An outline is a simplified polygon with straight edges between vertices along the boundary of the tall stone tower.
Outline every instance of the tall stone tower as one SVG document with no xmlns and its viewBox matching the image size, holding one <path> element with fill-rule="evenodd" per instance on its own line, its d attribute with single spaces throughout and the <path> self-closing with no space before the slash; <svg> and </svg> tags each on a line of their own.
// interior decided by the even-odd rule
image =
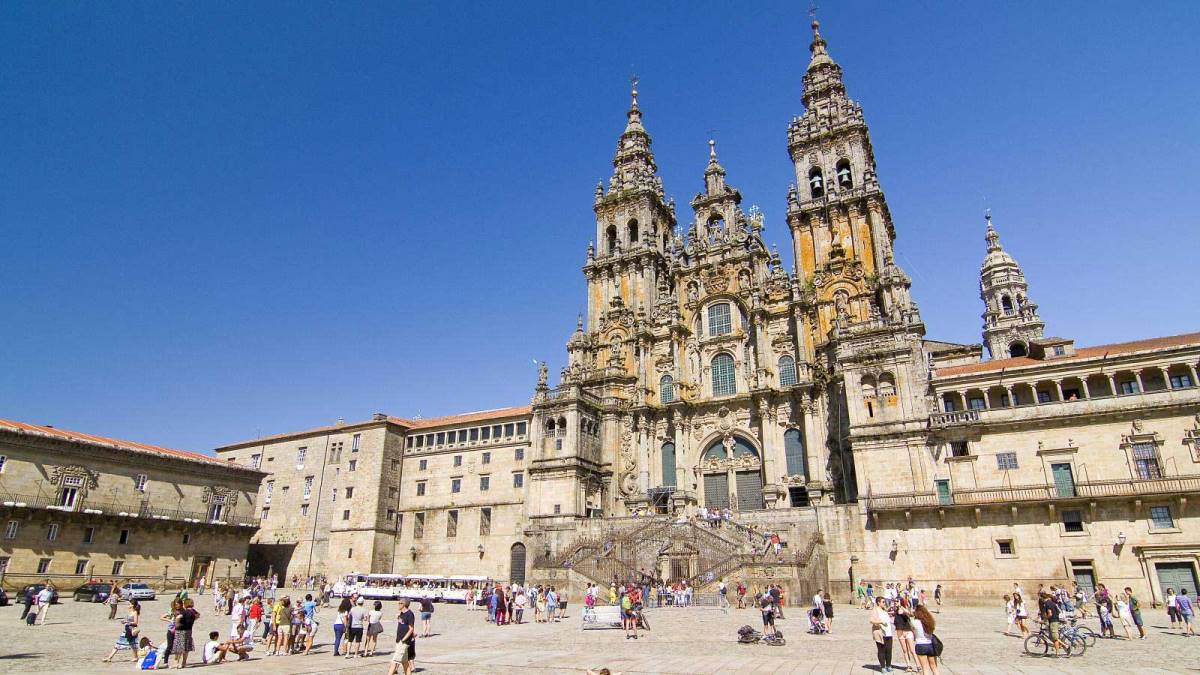
<svg viewBox="0 0 1200 675">
<path fill-rule="evenodd" d="M 810 353 L 818 379 L 827 385 L 829 472 L 839 499 L 856 498 L 855 464 L 868 460 L 871 451 L 894 449 L 896 440 L 922 447 L 927 414 L 928 369 L 922 350 L 924 325 L 909 293 L 911 281 L 895 262 L 893 251 L 895 231 L 884 195 L 879 185 L 869 131 L 860 105 L 848 97 L 840 66 L 830 56 L 816 20 L 812 24 L 811 59 L 803 79 L 804 114 L 790 122 L 787 143 L 797 182 L 788 193 L 788 222 L 792 233 L 799 295 L 796 303 L 798 324 L 806 339 L 799 341 Z"/>
<path fill-rule="evenodd" d="M 1002 249 L 997 231 L 988 212 L 986 238 L 988 251 L 981 267 L 980 280 L 980 296 L 986 306 L 983 315 L 983 338 L 992 359 L 1026 356 L 1030 341 L 1043 338 L 1044 324 L 1038 313 L 1038 307 L 1028 297 L 1028 287 L 1023 271 L 1014 258 Z"/>
</svg>

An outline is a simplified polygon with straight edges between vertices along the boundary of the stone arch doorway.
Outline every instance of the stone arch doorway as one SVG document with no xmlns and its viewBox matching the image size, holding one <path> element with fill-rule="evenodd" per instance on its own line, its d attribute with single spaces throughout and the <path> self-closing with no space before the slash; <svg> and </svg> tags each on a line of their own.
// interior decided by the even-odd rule
<svg viewBox="0 0 1200 675">
<path fill-rule="evenodd" d="M 732 508 L 739 511 L 763 510 L 764 505 L 761 455 L 749 440 L 739 435 L 732 435 L 712 441 L 701 456 L 700 469 L 703 476 L 704 504 L 705 508 Z"/>
<path fill-rule="evenodd" d="M 519 542 L 512 545 L 510 552 L 510 576 L 509 580 L 511 584 L 519 584 L 524 585 L 526 574 L 526 548 L 524 544 Z"/>
</svg>

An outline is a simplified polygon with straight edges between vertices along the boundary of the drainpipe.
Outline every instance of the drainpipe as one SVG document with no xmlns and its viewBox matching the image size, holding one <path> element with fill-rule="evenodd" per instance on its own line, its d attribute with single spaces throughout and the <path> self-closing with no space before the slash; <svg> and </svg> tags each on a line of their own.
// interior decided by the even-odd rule
<svg viewBox="0 0 1200 675">
<path fill-rule="evenodd" d="M 310 547 L 306 569 L 305 580 L 311 576 L 311 566 L 315 543 L 315 537 L 318 525 L 318 520 L 321 502 L 324 493 L 323 484 L 326 471 L 326 463 L 328 459 L 330 440 L 330 434 L 327 433 L 325 447 L 322 453 L 322 459 L 320 471 L 320 479 L 318 483 L 317 496 L 314 506 L 313 522 L 312 531 L 310 537 Z"/>
</svg>

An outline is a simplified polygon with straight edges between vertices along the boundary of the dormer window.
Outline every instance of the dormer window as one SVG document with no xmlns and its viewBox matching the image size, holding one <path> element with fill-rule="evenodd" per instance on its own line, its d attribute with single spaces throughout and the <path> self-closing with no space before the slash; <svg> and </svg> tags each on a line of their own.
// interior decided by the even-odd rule
<svg viewBox="0 0 1200 675">
<path fill-rule="evenodd" d="M 824 192 L 824 183 L 822 171 L 818 168 L 814 167 L 809 174 L 809 179 L 810 191 L 813 198 L 817 198 L 823 196 Z"/>
<path fill-rule="evenodd" d="M 839 187 L 846 188 L 853 188 L 853 180 L 849 160 L 843 158 L 838 164 L 836 168 L 836 174 Z"/>
</svg>

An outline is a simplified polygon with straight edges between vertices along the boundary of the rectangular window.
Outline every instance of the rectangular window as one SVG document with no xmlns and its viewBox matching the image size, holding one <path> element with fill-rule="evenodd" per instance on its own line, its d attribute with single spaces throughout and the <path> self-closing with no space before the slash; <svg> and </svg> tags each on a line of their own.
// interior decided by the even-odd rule
<svg viewBox="0 0 1200 675">
<path fill-rule="evenodd" d="M 495 439 L 499 439 L 502 434 L 502 425 L 496 425 L 492 427 L 492 437 Z"/>
<path fill-rule="evenodd" d="M 445 442 L 445 432 L 439 432 L 436 436 L 436 445 L 443 445 Z"/>
<path fill-rule="evenodd" d="M 492 509 L 487 507 L 481 509 L 479 534 L 482 536 L 490 535 L 492 520 Z"/>
<path fill-rule="evenodd" d="M 124 561 L 117 560 L 113 562 L 111 575 L 115 576 L 119 576 L 122 574 L 123 570 Z"/>
<path fill-rule="evenodd" d="M 1040 391 L 1036 392 L 1038 403 L 1050 403 L 1052 399 L 1050 393 L 1046 391 Z"/>
<path fill-rule="evenodd" d="M 262 454 L 252 454 L 250 458 L 250 466 L 255 469 L 260 468 L 261 464 Z"/>
<path fill-rule="evenodd" d="M 456 537 L 457 533 L 459 510 L 448 510 L 446 537 L 451 538 Z"/>
<path fill-rule="evenodd" d="M 414 539 L 418 539 L 423 538 L 426 514 L 423 512 L 419 512 L 415 514 L 414 521 L 414 528 L 413 535 Z"/>
<path fill-rule="evenodd" d="M 482 434 L 481 439 L 484 440 L 489 440 L 491 435 L 491 427 L 481 427 Z"/>
<path fill-rule="evenodd" d="M 968 401 L 968 408 L 972 410 L 982 410 L 986 408 L 986 405 L 984 399 L 979 397 L 974 398 L 970 398 Z"/>
<path fill-rule="evenodd" d="M 416 443 L 416 447 L 420 448 L 424 446 L 424 436 L 417 436 L 416 438 L 415 436 Z"/>
<path fill-rule="evenodd" d="M 504 425 L 504 435 L 506 438 L 514 435 L 514 424 L 511 423 Z"/>
<path fill-rule="evenodd" d="M 524 477 L 522 472 L 517 472 L 513 474 L 513 488 L 523 488 L 523 479 Z"/>
<path fill-rule="evenodd" d="M 350 520 L 350 513 L 351 513 L 349 509 L 347 509 L 343 511 L 342 518 L 343 521 L 347 521 Z"/>
<path fill-rule="evenodd" d="M 360 434 L 354 434 L 352 437 L 352 452 L 358 452 L 360 447 Z"/>
<path fill-rule="evenodd" d="M 1163 478 L 1157 455 L 1155 443 L 1136 443 L 1133 447 L 1135 464 L 1138 478 L 1145 480 L 1151 480 Z"/>
<path fill-rule="evenodd" d="M 271 500 L 275 482 L 274 480 L 268 480 L 266 483 L 264 498 L 264 504 L 269 504 Z"/>
<path fill-rule="evenodd" d="M 412 437 L 407 437 L 406 440 L 406 447 L 408 448 L 412 448 L 414 443 L 414 438 Z"/>
<path fill-rule="evenodd" d="M 352 487 L 346 487 L 345 490 L 345 495 L 347 499 L 349 499 L 353 497 L 353 492 L 354 488 Z"/>
<path fill-rule="evenodd" d="M 563 440 L 560 438 L 556 438 L 555 441 L 555 447 L 556 451 L 561 451 L 563 447 Z"/>
<path fill-rule="evenodd" d="M 561 514 L 561 504 L 554 504 L 553 507 L 553 512 L 556 516 L 557 515 Z"/>
<path fill-rule="evenodd" d="M 52 542 L 56 540 L 58 536 L 60 527 L 58 523 L 49 523 L 47 531 L 47 541 Z"/>
<path fill-rule="evenodd" d="M 1130 380 L 1132 381 L 1121 382 L 1119 385 L 1120 393 L 1126 395 L 1139 393 L 1139 388 L 1136 380 Z"/>
<path fill-rule="evenodd" d="M 400 459 L 390 459 L 390 469 L 393 471 L 398 471 L 400 468 Z"/>
<path fill-rule="evenodd" d="M 1150 508 L 1150 515 L 1153 529 L 1173 529 L 1175 526 L 1171 512 L 1170 507 L 1166 506 L 1154 506 Z"/>
<path fill-rule="evenodd" d="M 83 575 L 86 573 L 87 565 L 88 561 L 85 559 L 81 559 L 76 561 L 75 571 L 75 575 Z"/>
<path fill-rule="evenodd" d="M 426 481 L 416 482 L 416 496 L 424 496 L 426 493 Z"/>
<path fill-rule="evenodd" d="M 298 470 L 304 468 L 307 451 L 307 447 L 301 447 L 297 449 L 296 466 Z"/>
<path fill-rule="evenodd" d="M 389 499 L 396 499 L 398 496 L 398 488 L 394 487 L 389 487 L 388 493 Z"/>
<path fill-rule="evenodd" d="M 94 542 L 95 527 L 87 527 L 84 532 L 83 543 L 90 544 Z"/>
<path fill-rule="evenodd" d="M 516 461 L 523 461 L 524 457 L 525 449 L 523 448 L 516 448 L 514 453 Z"/>
<path fill-rule="evenodd" d="M 425 434 L 425 442 L 427 447 L 432 447 L 434 444 L 435 435 L 433 433 Z"/>
<path fill-rule="evenodd" d="M 461 490 L 461 478 L 451 478 L 451 493 L 459 493 Z"/>
<path fill-rule="evenodd" d="M 464 429 L 457 432 L 457 440 L 459 443 L 463 443 L 467 442 L 468 431 Z"/>
<path fill-rule="evenodd" d="M 453 467 L 460 467 L 462 464 L 462 455 L 455 455 L 453 459 Z"/>
<path fill-rule="evenodd" d="M 997 540 L 998 554 L 1001 556 L 1010 556 L 1014 555 L 1014 549 L 1012 540 Z"/>
<path fill-rule="evenodd" d="M 350 460 L 348 466 L 348 471 L 352 472 L 356 470 L 356 468 L 357 460 Z"/>
<path fill-rule="evenodd" d="M 137 474 L 135 477 L 135 490 L 139 492 L 146 492 L 147 485 L 148 481 L 148 476 L 145 474 Z"/>
<path fill-rule="evenodd" d="M 301 517 L 307 517 L 309 513 L 309 504 L 301 504 Z"/>
<path fill-rule="evenodd" d="M 804 507 L 809 506 L 809 497 L 806 488 L 798 486 L 788 487 L 790 507 Z"/>
<path fill-rule="evenodd" d="M 718 336 L 727 334 L 731 332 L 731 322 L 730 305 L 726 303 L 719 303 L 711 306 L 708 311 L 709 325 L 709 336 Z"/>
<path fill-rule="evenodd" d="M 482 464 L 489 464 L 491 459 L 491 452 L 483 452 L 482 455 Z"/>
<path fill-rule="evenodd" d="M 1085 532 L 1082 517 L 1082 512 L 1078 510 L 1066 510 L 1062 512 L 1062 521 L 1064 528 L 1064 532 L 1071 533 L 1080 533 Z"/>
<path fill-rule="evenodd" d="M 479 428 L 471 428 L 470 431 L 470 441 L 474 442 L 479 439 Z"/>
<path fill-rule="evenodd" d="M 1014 470 L 1018 468 L 1018 464 L 1017 457 L 1015 452 L 1005 452 L 996 454 L 998 470 Z"/>
<path fill-rule="evenodd" d="M 121 529 L 119 536 L 119 544 L 123 545 L 127 545 L 129 543 L 130 533 L 129 529 Z"/>
<path fill-rule="evenodd" d="M 422 458 L 419 462 L 419 471 L 426 471 L 428 468 L 428 460 Z"/>
<path fill-rule="evenodd" d="M 479 486 L 480 491 L 488 491 L 490 487 L 490 476 L 481 476 L 480 479 Z"/>
<path fill-rule="evenodd" d="M 1190 374 L 1170 375 L 1170 385 L 1172 389 L 1185 388 L 1193 386 L 1193 383 Z M 2 457 L 0 457 L 0 471 L 2 471 Z"/>
<path fill-rule="evenodd" d="M 51 558 L 41 558 L 38 563 L 37 570 L 37 574 L 44 574 L 48 573 L 51 562 Z"/>
<path fill-rule="evenodd" d="M 78 495 L 78 489 L 75 487 L 65 487 L 60 491 L 58 505 L 70 509 L 74 509 Z"/>
<path fill-rule="evenodd" d="M 389 523 L 393 521 L 395 517 L 395 510 L 388 508 L 386 514 L 386 519 Z"/>
<path fill-rule="evenodd" d="M 525 436 L 527 429 L 527 422 L 518 422 L 517 425 L 517 432 L 516 432 L 518 436 Z"/>
<path fill-rule="evenodd" d="M 190 544 L 191 539 L 191 535 L 186 533 L 185 533 L 182 538 L 182 544 L 186 546 Z"/>
<path fill-rule="evenodd" d="M 304 480 L 303 495 L 303 499 L 309 499 L 311 496 L 312 488 L 314 480 L 314 476 L 307 476 Z"/>
<path fill-rule="evenodd" d="M 952 457 L 965 457 L 969 456 L 969 446 L 967 441 L 955 441 L 951 443 Z"/>
<path fill-rule="evenodd" d="M 949 480 L 935 480 L 935 486 L 939 504 L 944 505 L 953 505 L 953 499 Z"/>
<path fill-rule="evenodd" d="M 331 490 L 331 499 L 332 503 L 337 501 L 337 496 L 339 491 L 336 487 Z"/>
<path fill-rule="evenodd" d="M 1065 355 L 1065 347 L 1061 345 L 1056 345 L 1053 349 L 1053 354 L 1056 356 L 1061 356 Z"/>
<path fill-rule="evenodd" d="M 269 516 L 270 511 L 270 507 L 263 507 L 261 514 L 261 520 L 267 520 Z"/>
<path fill-rule="evenodd" d="M 348 551 L 347 557 L 348 559 L 353 558 L 353 548 L 349 548 Z"/>
</svg>

